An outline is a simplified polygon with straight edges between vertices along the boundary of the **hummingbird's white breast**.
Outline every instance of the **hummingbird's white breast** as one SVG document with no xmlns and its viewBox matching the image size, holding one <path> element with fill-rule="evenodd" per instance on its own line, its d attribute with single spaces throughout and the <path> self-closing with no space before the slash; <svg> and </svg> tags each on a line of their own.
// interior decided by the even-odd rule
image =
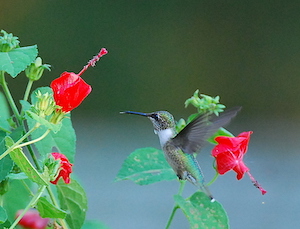
<svg viewBox="0 0 300 229">
<path fill-rule="evenodd" d="M 159 130 L 161 131 L 156 131 L 156 133 L 158 136 L 160 141 L 161 147 L 163 147 L 167 141 L 171 139 L 173 136 L 174 138 L 175 133 L 173 129 L 171 128 L 167 128 L 169 129 Z"/>
</svg>

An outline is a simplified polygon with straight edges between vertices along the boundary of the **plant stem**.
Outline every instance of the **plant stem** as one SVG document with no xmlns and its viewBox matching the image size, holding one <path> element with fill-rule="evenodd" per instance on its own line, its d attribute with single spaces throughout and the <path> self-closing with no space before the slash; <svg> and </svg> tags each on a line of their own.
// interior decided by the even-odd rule
<svg viewBox="0 0 300 229">
<path fill-rule="evenodd" d="M 0 160 L 4 158 L 7 155 L 13 150 L 16 148 L 18 148 L 17 146 L 22 142 L 34 131 L 39 127 L 39 124 L 37 124 L 22 137 L 16 142 L 8 149 L 1 155 L 0 156 Z"/>
<path fill-rule="evenodd" d="M 40 186 L 40 188 L 39 188 L 37 193 L 34 196 L 26 207 L 23 211 L 16 219 L 12 225 L 11 225 L 9 229 L 11 229 L 15 228 L 15 227 L 22 218 L 30 208 L 33 208 L 40 197 L 44 191 L 47 186 L 43 185 L 44 186 Z"/>
<path fill-rule="evenodd" d="M 34 81 L 33 80 L 29 80 L 27 84 L 27 85 L 24 96 L 23 100 L 26 101 L 28 100 L 30 91 L 31 91 L 31 87 L 32 87 Z"/>
<path fill-rule="evenodd" d="M 171 224 L 173 219 L 176 212 L 179 207 L 177 205 L 175 206 L 174 207 L 170 216 L 167 224 L 166 229 L 170 229 L 169 228 Z"/>
<path fill-rule="evenodd" d="M 170 226 L 172 222 L 176 212 L 179 207 L 178 205 L 175 205 L 173 208 L 172 212 L 167 223 L 166 229 L 168 229 Z M 181 197 L 184 188 L 185 186 L 186 180 L 179 180 L 180 184 L 179 190 L 177 195 L 180 195 Z"/>
<path fill-rule="evenodd" d="M 0 85 L 2 86 L 4 93 L 11 108 L 16 118 L 18 125 L 20 125 L 21 119 L 21 117 L 16 105 L 10 92 L 6 82 L 5 79 L 4 71 L 0 71 Z"/>
<path fill-rule="evenodd" d="M 220 174 L 216 171 L 215 175 L 212 180 L 208 183 L 205 185 L 209 186 L 215 182 L 219 175 Z"/>
<path fill-rule="evenodd" d="M 24 143 L 18 145 L 13 148 L 13 149 L 20 148 L 25 146 L 30 145 L 41 140 L 47 136 L 50 132 L 52 130 L 48 129 L 45 133 L 38 138 L 35 139 Z"/>
<path fill-rule="evenodd" d="M 49 195 L 51 200 L 54 205 L 55 206 L 59 209 L 60 207 L 51 189 L 51 187 L 47 186 L 47 191 Z M 59 219 L 61 225 L 63 229 L 68 229 L 67 223 L 66 223 L 65 219 Z"/>
</svg>

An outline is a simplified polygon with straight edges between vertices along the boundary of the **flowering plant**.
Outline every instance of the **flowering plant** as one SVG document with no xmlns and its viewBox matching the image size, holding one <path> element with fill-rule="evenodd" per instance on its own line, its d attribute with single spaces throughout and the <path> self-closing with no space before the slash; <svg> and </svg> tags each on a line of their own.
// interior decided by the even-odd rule
<svg viewBox="0 0 300 229">
<path fill-rule="evenodd" d="M 212 156 L 215 158 L 216 166 L 212 166 L 216 169 L 216 175 L 206 186 L 210 185 L 217 180 L 218 175 L 222 175 L 231 170 L 237 172 L 237 180 L 242 179 L 243 175 L 247 172 L 255 187 L 257 187 L 264 196 L 266 192 L 250 173 L 243 161 L 243 155 L 247 152 L 251 131 L 241 133 L 236 137 L 227 130 L 221 127 L 205 139 L 195 139 L 190 135 L 184 140 L 188 141 L 188 137 L 196 141 L 206 140 L 215 145 L 212 151 Z M 178 194 L 174 195 L 175 205 L 165 229 L 169 229 L 177 209 L 181 209 L 187 218 L 190 224 L 190 228 L 229 228 L 229 221 L 226 213 L 222 206 L 219 202 L 212 198 L 207 188 L 197 191 L 191 196 L 187 198 L 183 198 L 182 193 L 186 180 L 193 182 L 190 178 L 193 174 L 188 174 L 186 179 L 179 178 L 180 186 Z M 131 180 L 140 185 L 146 185 L 161 181 L 179 179 L 165 159 L 163 151 L 155 148 L 143 148 L 137 150 L 130 154 L 123 164 L 123 165 L 114 181 Z M 195 129 L 190 132 L 196 133 L 197 125 L 193 125 L 202 117 L 207 118 L 207 120 L 203 119 L 198 126 L 205 128 L 211 125 L 215 125 L 219 126 L 218 122 L 225 120 L 221 116 L 225 106 L 219 103 L 220 96 L 214 97 L 201 94 L 196 90 L 193 96 L 185 101 L 185 106 L 192 105 L 197 109 L 197 113 L 190 115 L 187 120 L 181 119 L 177 122 L 175 128 L 178 135 L 175 135 L 174 139 L 183 132 L 187 133 L 191 129 Z M 236 108 L 231 112 L 224 113 L 224 117 L 228 119 L 235 115 L 240 108 Z M 192 154 L 184 158 L 192 159 L 194 164 L 198 165 Z M 209 117 L 214 115 L 216 121 L 213 123 Z M 205 131 L 199 135 L 208 135 Z M 201 170 L 200 173 L 203 181 L 203 176 Z M 202 183 L 200 187 L 206 187 Z M 189 154 L 182 149 L 184 153 Z"/>
<path fill-rule="evenodd" d="M 42 59 L 38 55 L 37 45 L 20 47 L 18 38 L 2 30 L 0 38 L 0 85 L 2 89 L 0 95 L 0 227 L 13 229 L 18 225 L 26 229 L 61 228 L 96 228 L 92 224 L 86 223 L 85 218 L 87 206 L 87 199 L 83 188 L 71 175 L 75 152 L 75 134 L 70 117 L 70 111 L 79 106 L 92 90 L 91 86 L 86 83 L 81 77 L 88 67 L 93 66 L 103 55 L 107 54 L 107 50 L 103 48 L 78 74 L 71 72 L 63 72 L 60 77 L 52 81 L 49 87 L 43 87 L 32 90 L 33 83 L 42 77 L 44 70 L 50 70 L 50 65 L 42 63 Z M 15 102 L 6 80 L 7 75 L 16 78 L 23 70 L 28 79 L 28 83 L 21 104 L 20 111 Z M 59 152 L 51 152 L 54 147 Z M 12 201 L 17 198 L 17 201 Z"/>
</svg>

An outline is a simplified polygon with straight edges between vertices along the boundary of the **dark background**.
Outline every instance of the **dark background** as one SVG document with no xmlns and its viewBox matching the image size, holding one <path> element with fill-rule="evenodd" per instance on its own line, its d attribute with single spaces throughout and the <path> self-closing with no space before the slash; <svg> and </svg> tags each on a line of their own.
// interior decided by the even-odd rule
<svg viewBox="0 0 300 229">
<path fill-rule="evenodd" d="M 253 188 L 247 176 L 241 181 L 236 181 L 234 172 L 229 173 L 219 178 L 211 188 L 213 195 L 225 206 L 233 229 L 270 228 L 297 228 L 300 222 L 299 191 L 299 142 L 298 138 L 300 110 L 298 104 L 300 96 L 297 92 L 300 81 L 300 3 L 295 1 L 136 1 L 39 1 L 2 0 L 0 8 L 0 28 L 12 33 L 20 38 L 22 46 L 37 44 L 43 61 L 52 65 L 52 71 L 46 73 L 34 86 L 46 86 L 64 71 L 78 72 L 102 47 L 108 48 L 109 54 L 102 58 L 95 68 L 89 70 L 82 76 L 93 88 L 92 92 L 79 108 L 72 112 L 74 126 L 77 133 L 77 155 L 74 170 L 86 188 L 89 199 L 88 219 L 101 219 L 112 228 L 164 228 L 173 206 L 172 195 L 176 193 L 178 188 L 177 182 L 163 182 L 143 187 L 127 182 L 112 183 L 126 155 L 137 148 L 150 146 L 159 148 L 157 137 L 153 134 L 150 122 L 139 117 L 119 115 L 119 111 L 130 110 L 149 112 L 157 110 L 168 110 L 178 119 L 195 111 L 191 108 L 185 109 L 183 103 L 197 88 L 202 93 L 213 96 L 220 95 L 222 103 L 229 107 L 239 105 L 244 109 L 228 128 L 235 134 L 250 130 L 254 131 L 245 160 L 252 173 L 269 193 L 262 197 L 259 191 Z M 213 177 L 212 160 L 209 156 L 211 146 L 198 156 L 208 181 Z M 24 76 L 8 81 L 16 99 L 21 98 L 27 82 Z M 179 211 L 171 228 L 188 228 L 186 220 Z M 192 185 L 186 185 L 186 197 L 196 190 Z"/>
</svg>

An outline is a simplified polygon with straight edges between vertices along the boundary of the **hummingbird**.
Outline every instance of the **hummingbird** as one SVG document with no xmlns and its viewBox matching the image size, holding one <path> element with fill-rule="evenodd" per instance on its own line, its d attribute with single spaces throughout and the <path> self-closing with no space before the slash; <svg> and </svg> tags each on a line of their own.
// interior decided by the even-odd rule
<svg viewBox="0 0 300 229">
<path fill-rule="evenodd" d="M 168 111 L 158 111 L 150 113 L 146 113 L 130 111 L 125 111 L 121 113 L 138 115 L 148 117 L 152 123 L 154 128 L 154 132 L 158 135 L 161 147 L 164 153 L 166 159 L 180 180 L 187 180 L 196 186 L 205 193 L 211 199 L 212 203 L 215 200 L 207 187 L 204 183 L 204 177 L 200 167 L 196 158 L 196 153 L 198 153 L 205 144 L 207 139 L 213 135 L 219 128 L 229 123 L 231 119 L 237 115 L 241 108 L 242 107 L 234 107 L 236 108 L 229 109 L 225 111 L 218 116 L 208 112 L 198 116 L 189 123 L 178 133 L 176 131 L 174 117 Z"/>
</svg>

